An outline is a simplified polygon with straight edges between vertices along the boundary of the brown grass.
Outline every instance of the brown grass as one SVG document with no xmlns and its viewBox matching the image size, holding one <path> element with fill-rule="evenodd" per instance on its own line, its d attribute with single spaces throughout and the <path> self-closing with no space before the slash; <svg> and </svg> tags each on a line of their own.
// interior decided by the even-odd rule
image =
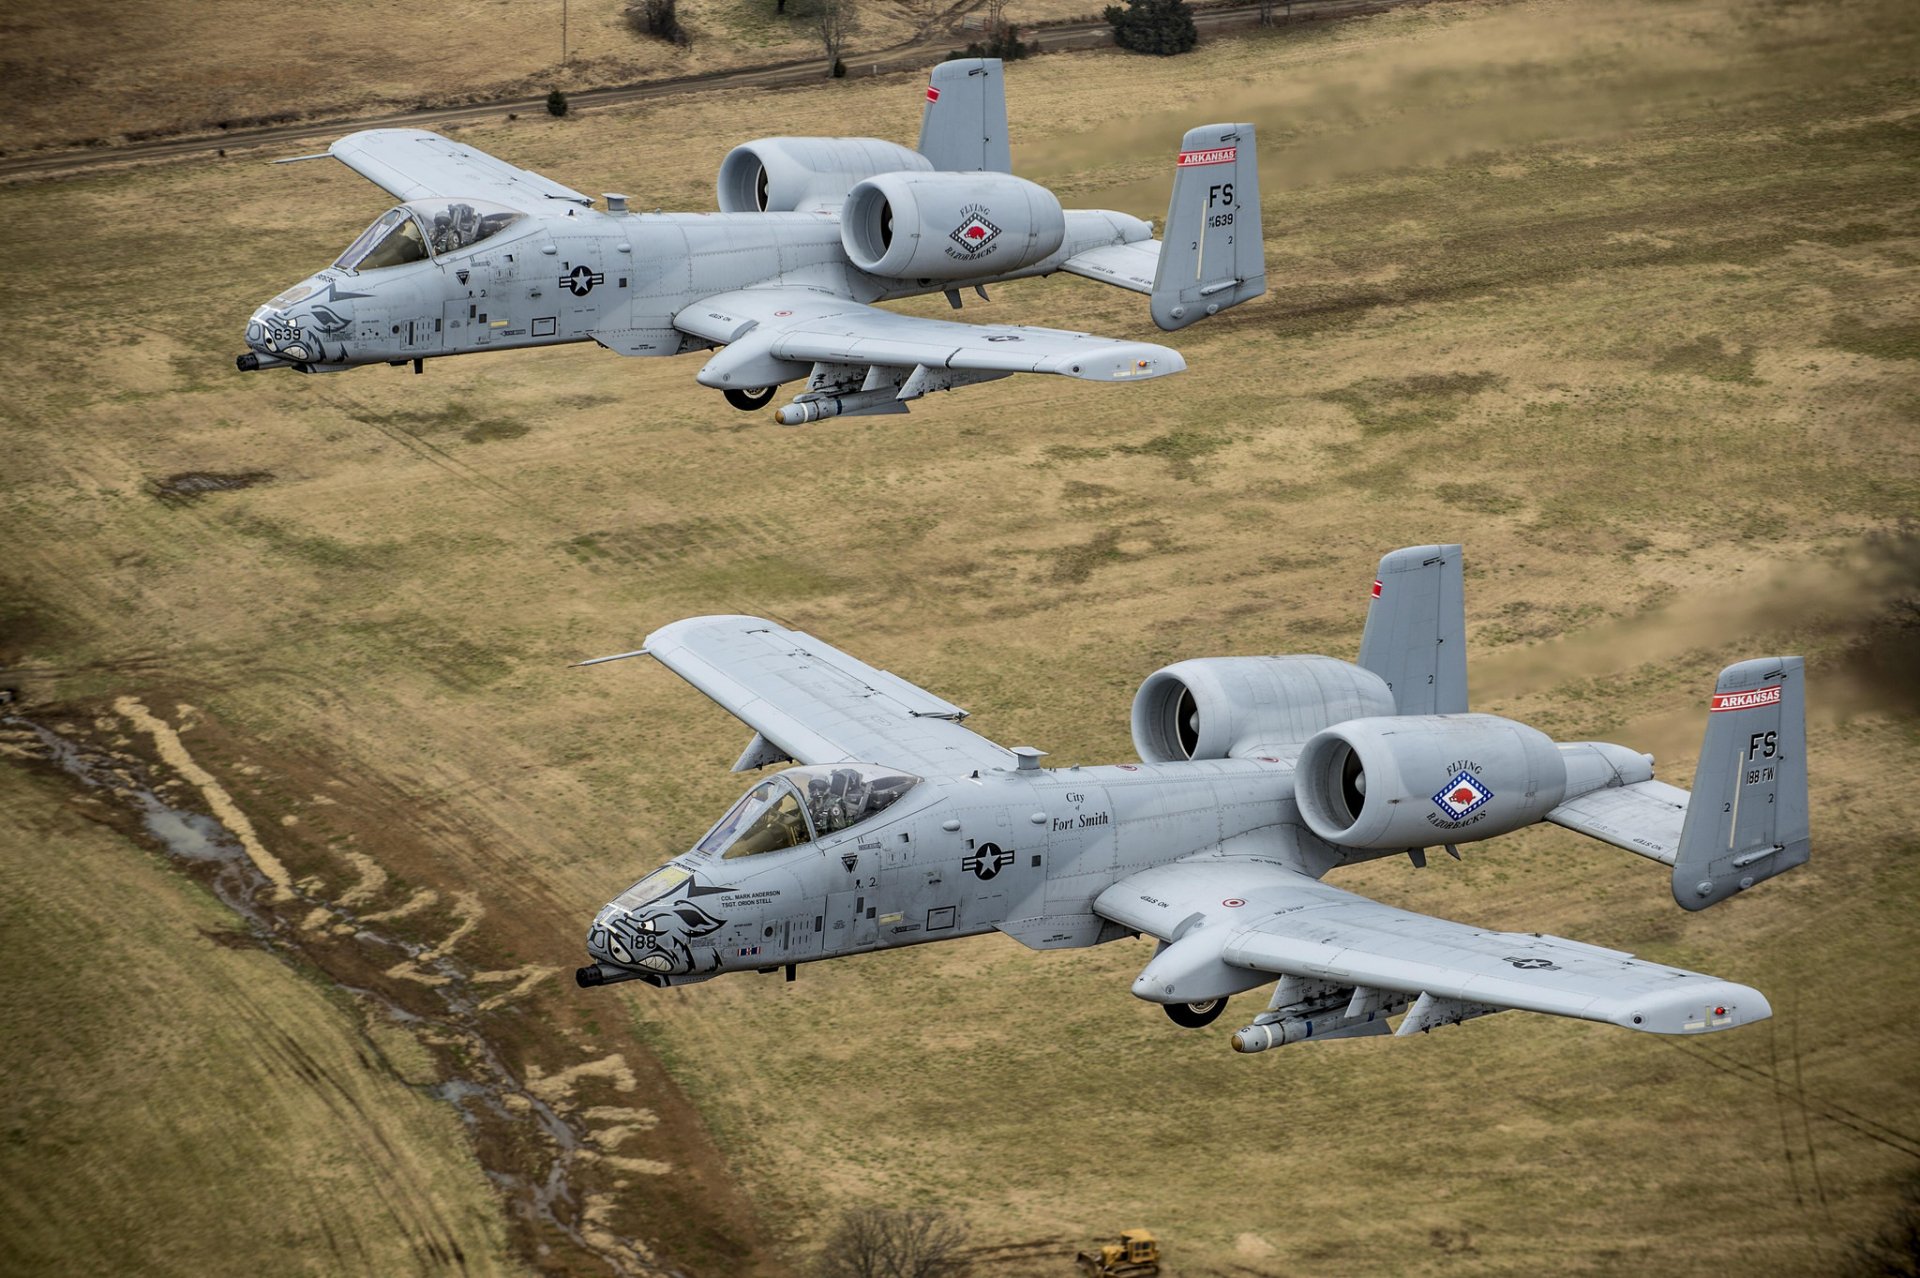
<svg viewBox="0 0 1920 1278">
<path fill-rule="evenodd" d="M 18 8 L 0 22 L 0 78 L 8 87 L 0 113 L 0 151 L 232 128 L 311 117 L 327 118 L 620 84 L 824 56 L 811 17 L 815 0 L 789 0 L 786 15 L 775 14 L 775 0 L 680 0 L 677 13 L 691 43 L 684 48 L 636 33 L 625 18 L 630 0 L 568 0 L 564 64 L 560 1 L 448 0 L 427 6 L 354 1 L 321 9 L 230 0 L 159 0 L 143 7 L 78 0 L 67 5 Z M 948 0 L 861 0 L 848 65 L 853 76 L 861 73 L 860 55 L 925 37 L 934 55 L 973 40 Z M 1009 20 L 1024 24 L 1090 14 L 1086 0 L 1014 0 L 1005 7 Z"/>
<path fill-rule="evenodd" d="M 1127 758 L 1126 699 L 1157 664 L 1212 653 L 1354 649 L 1374 558 L 1398 544 L 1464 539 L 1478 703 L 1575 737 L 1605 736 L 1653 750 L 1684 784 L 1712 671 L 1742 654 L 1806 651 L 1814 700 L 1814 866 L 1700 917 L 1674 910 L 1656 868 L 1553 829 L 1501 841 L 1420 873 L 1384 864 L 1339 880 L 1398 904 L 1503 928 L 1552 930 L 1754 983 L 1775 1000 L 1769 1025 L 1684 1046 L 1579 1024 L 1505 1015 L 1411 1042 L 1324 1045 L 1240 1060 L 1217 1033 L 1183 1034 L 1125 993 L 1143 947 L 1036 956 L 992 938 L 809 968 L 795 985 L 739 978 L 668 994 L 538 987 L 489 1024 L 542 1072 L 651 1049 L 695 1100 L 779 1258 L 852 1202 L 935 1202 L 965 1214 L 983 1241 L 1055 1240 L 1066 1251 L 1138 1222 L 1162 1233 L 1177 1273 L 1831 1272 L 1892 1207 L 1913 1162 L 1881 1128 L 1920 1135 L 1916 1041 L 1914 718 L 1857 676 L 1863 644 L 1908 644 L 1883 554 L 1862 548 L 1920 507 L 1914 365 L 1898 335 L 1916 322 L 1912 30 L 1898 5 L 1532 2 L 1494 10 L 1445 5 L 1315 32 L 1219 43 L 1188 59 L 1046 58 L 1009 72 L 1021 170 L 1089 203 L 1158 216 L 1181 121 L 1250 117 L 1261 125 L 1271 297 L 1177 337 L 1192 372 L 1136 388 L 1019 379 L 921 403 L 911 415 L 783 432 L 692 385 L 693 360 L 643 362 L 581 348 L 310 379 L 226 372 L 248 309 L 335 252 L 384 202 L 344 171 L 208 165 L 4 192 L 6 327 L 8 600 L 30 700 L 100 707 L 122 692 L 200 707 L 209 771 L 263 770 L 240 798 L 297 873 L 352 885 L 303 778 L 320 758 L 355 771 L 358 848 L 390 872 L 380 909 L 423 886 L 474 893 L 488 911 L 465 946 L 493 966 L 572 965 L 591 909 L 690 837 L 733 796 L 743 729 L 658 668 L 565 669 L 693 612 L 757 611 L 805 628 L 966 705 L 995 740 L 1040 744 L 1055 764 Z M 713 166 L 732 142 L 768 130 L 769 98 L 744 93 L 583 120 L 462 131 L 463 138 L 586 190 L 629 189 L 664 207 L 709 207 Z M 906 77 L 779 96 L 780 130 L 913 136 L 918 86 Z M 1000 289 L 981 316 L 1150 336 L 1139 298 L 1062 279 Z M 678 1214 L 654 1179 L 625 1189 L 616 1224 L 652 1239 Z M 170 504 L 151 485 L 192 472 L 274 477 Z"/>
</svg>

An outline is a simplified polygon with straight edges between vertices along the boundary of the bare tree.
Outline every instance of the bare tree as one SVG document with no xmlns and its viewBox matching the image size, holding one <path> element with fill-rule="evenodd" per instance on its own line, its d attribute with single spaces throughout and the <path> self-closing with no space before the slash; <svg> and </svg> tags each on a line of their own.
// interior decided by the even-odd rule
<svg viewBox="0 0 1920 1278">
<path fill-rule="evenodd" d="M 966 1227 L 945 1212 L 928 1208 L 896 1209 L 865 1207 L 847 1211 L 818 1257 L 814 1271 L 816 1278 L 959 1278 L 969 1269 L 962 1255 L 967 1236 Z"/>
<path fill-rule="evenodd" d="M 828 75 L 833 75 L 840 62 L 842 52 L 858 24 L 855 0 L 818 0 L 818 6 L 814 15 L 816 27 L 822 42 L 826 58 Z"/>
</svg>

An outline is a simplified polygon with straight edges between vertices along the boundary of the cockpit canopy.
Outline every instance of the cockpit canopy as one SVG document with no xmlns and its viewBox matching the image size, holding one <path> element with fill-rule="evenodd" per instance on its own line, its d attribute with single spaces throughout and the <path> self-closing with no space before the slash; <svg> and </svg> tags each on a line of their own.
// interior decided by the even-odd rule
<svg viewBox="0 0 1920 1278">
<path fill-rule="evenodd" d="M 919 782 L 920 778 L 890 769 L 854 764 L 795 767 L 756 784 L 698 844 L 696 851 L 732 859 L 794 847 L 838 832 L 882 813 Z"/>
<path fill-rule="evenodd" d="M 414 201 L 392 209 L 369 226 L 334 263 L 335 268 L 358 272 L 400 265 L 468 247 L 494 236 L 527 215 L 479 200 L 434 200 Z"/>
</svg>

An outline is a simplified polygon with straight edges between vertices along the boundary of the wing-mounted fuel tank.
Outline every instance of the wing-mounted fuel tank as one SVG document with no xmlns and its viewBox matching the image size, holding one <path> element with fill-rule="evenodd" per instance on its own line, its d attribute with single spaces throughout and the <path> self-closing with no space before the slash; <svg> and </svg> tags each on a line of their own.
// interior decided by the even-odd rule
<svg viewBox="0 0 1920 1278">
<path fill-rule="evenodd" d="M 893 172 L 865 179 L 852 189 L 842 210 L 842 243 L 852 263 L 863 271 L 888 278 L 911 279 L 973 278 L 1014 272 L 1039 263 L 1058 250 L 1065 238 L 1065 218 L 1057 198 L 1043 187 L 1009 174 Z"/>
<path fill-rule="evenodd" d="M 854 137 L 801 138 L 777 137 L 753 140 L 736 147 L 724 158 L 717 179 L 717 201 L 722 212 L 794 212 L 837 207 L 858 182 L 880 174 L 929 171 L 931 163 L 917 152 L 886 140 Z"/>
<path fill-rule="evenodd" d="M 1320 656 L 1197 658 L 1156 670 L 1141 686 L 1132 705 L 1132 737 L 1140 758 L 1151 763 L 1254 757 L 1294 749 L 1321 730 L 1344 721 L 1394 713 L 1391 689 L 1377 674 L 1346 662 Z"/>
<path fill-rule="evenodd" d="M 1295 795 L 1303 818 L 1316 835 L 1330 843 L 1347 848 L 1400 849 L 1482 840 L 1533 824 L 1561 802 L 1568 790 L 1568 765 L 1560 748 L 1544 734 L 1526 725 L 1490 714 L 1364 718 L 1331 726 L 1307 741 L 1295 771 Z"/>
</svg>

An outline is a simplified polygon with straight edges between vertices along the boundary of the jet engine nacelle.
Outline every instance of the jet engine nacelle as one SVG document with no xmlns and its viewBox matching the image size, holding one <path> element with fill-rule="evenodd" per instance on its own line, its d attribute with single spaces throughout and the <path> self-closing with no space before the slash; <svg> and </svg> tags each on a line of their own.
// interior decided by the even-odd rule
<svg viewBox="0 0 1920 1278">
<path fill-rule="evenodd" d="M 1322 656 L 1196 658 L 1158 670 L 1140 686 L 1132 706 L 1132 737 L 1141 760 L 1156 763 L 1258 756 L 1297 746 L 1321 730 L 1343 721 L 1393 713 L 1394 698 L 1383 678 L 1361 667 Z"/>
<path fill-rule="evenodd" d="M 896 172 L 865 179 L 851 190 L 842 209 L 842 244 L 855 267 L 872 274 L 899 279 L 939 279 L 989 276 L 1016 271 L 1041 262 L 1060 247 L 1065 237 L 1065 218 L 1057 198 L 1043 187 L 1009 174 Z"/>
<path fill-rule="evenodd" d="M 1335 846 L 1376 850 L 1416 848 L 1490 838 L 1535 823 L 1561 802 L 1568 788 L 1567 766 L 1558 747 L 1545 734 L 1523 724 L 1489 714 L 1379 717 L 1338 724 L 1316 734 L 1301 753 L 1295 773 L 1295 797 L 1304 820 L 1316 835 Z"/>
<path fill-rule="evenodd" d="M 840 203 L 857 183 L 874 175 L 899 171 L 928 171 L 931 164 L 919 153 L 889 141 L 871 138 L 807 138 L 774 137 L 754 140 L 733 148 L 721 163 L 716 185 L 718 205 L 723 212 L 789 212 L 831 207 Z"/>
</svg>

